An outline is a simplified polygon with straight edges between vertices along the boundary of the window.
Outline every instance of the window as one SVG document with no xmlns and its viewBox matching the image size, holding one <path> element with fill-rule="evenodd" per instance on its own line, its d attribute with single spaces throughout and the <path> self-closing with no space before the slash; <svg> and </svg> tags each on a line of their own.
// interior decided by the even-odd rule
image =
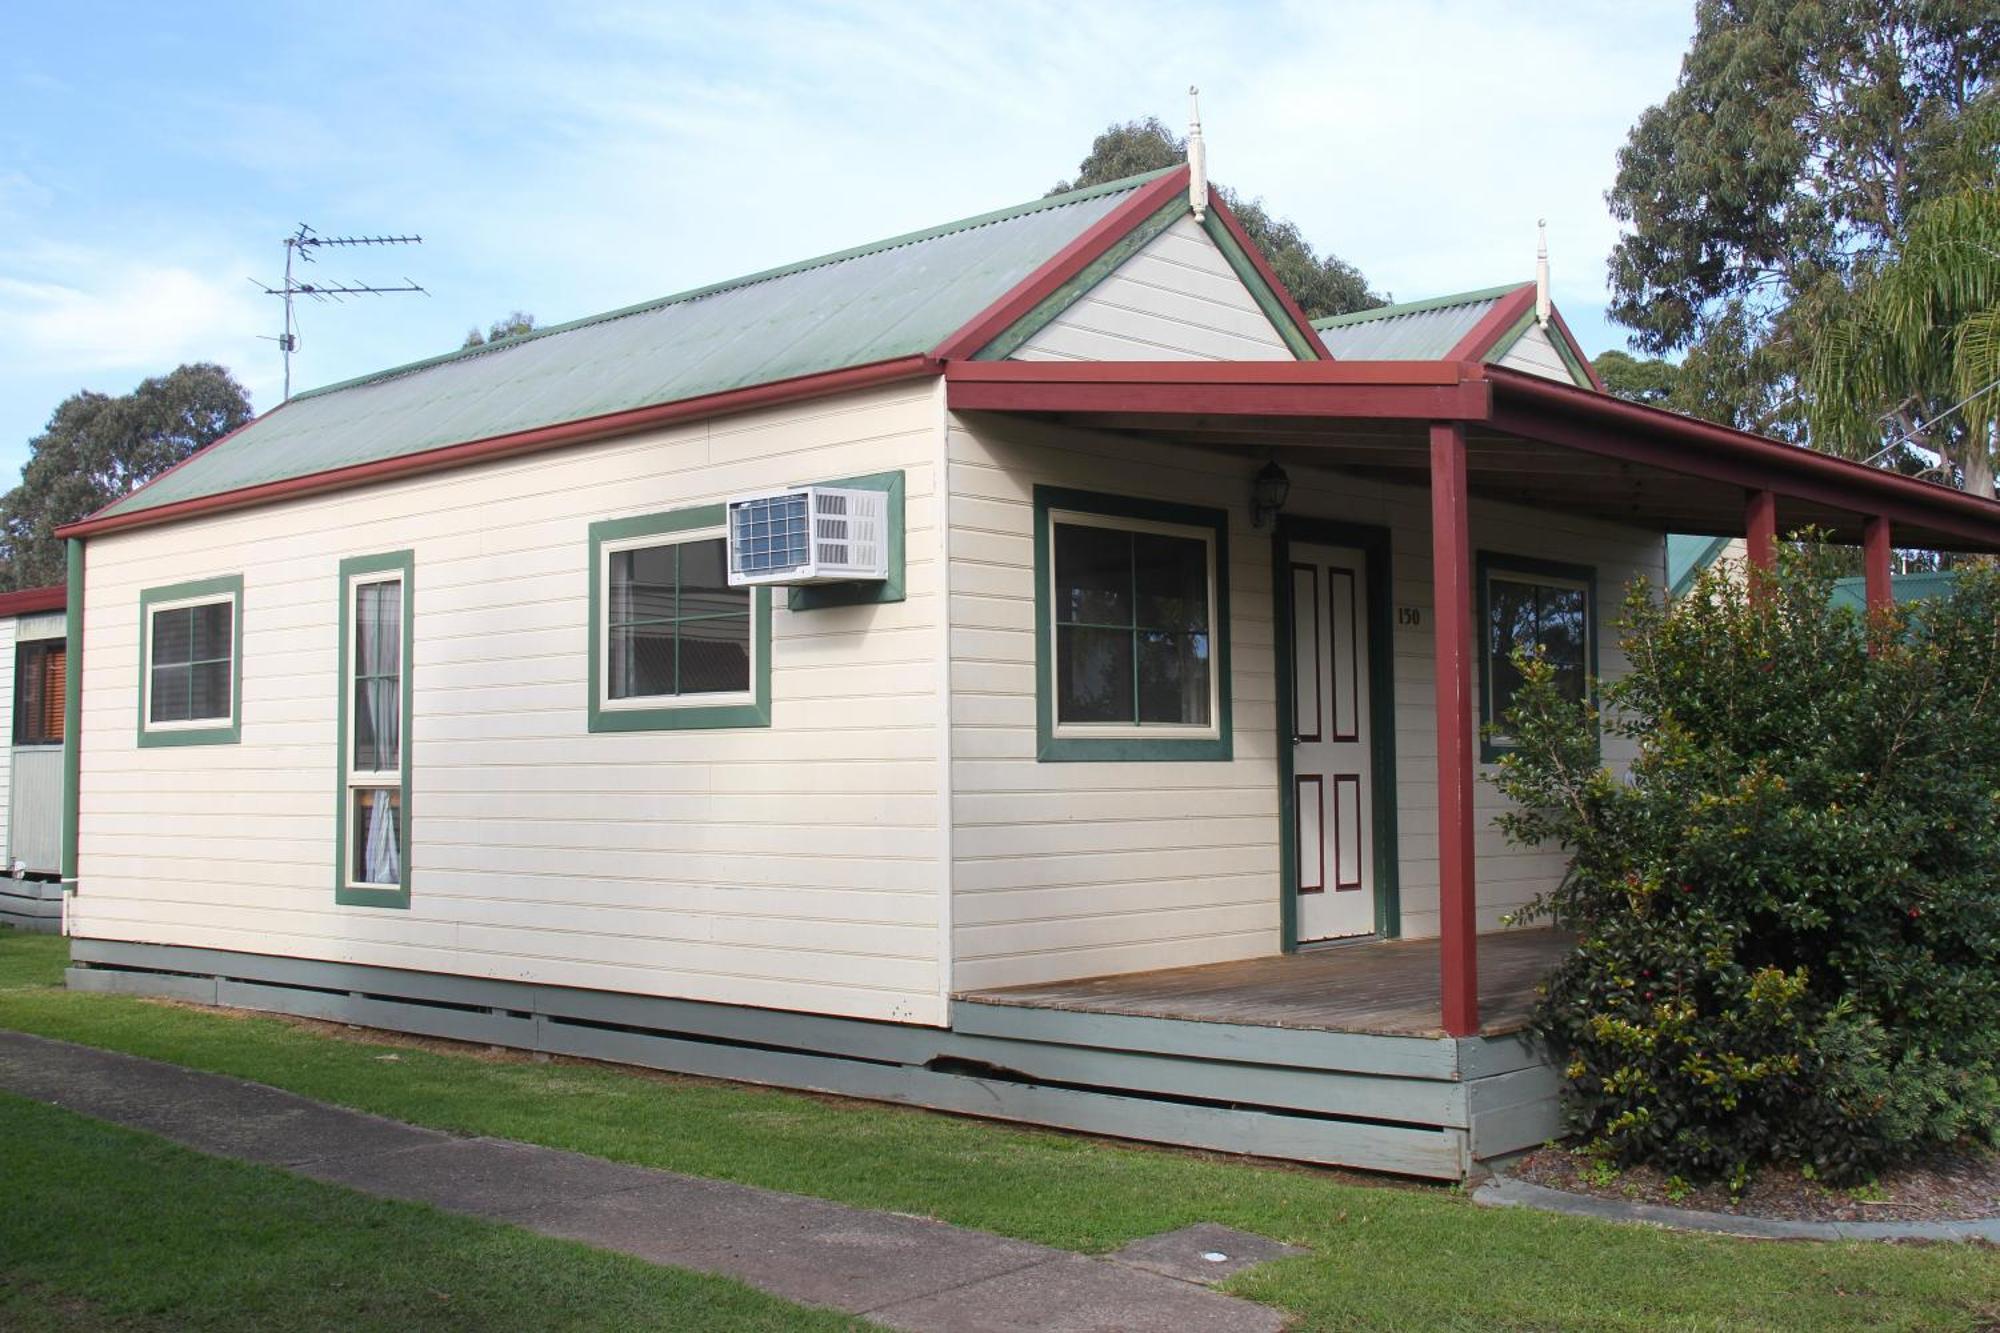
<svg viewBox="0 0 2000 1333">
<path fill-rule="evenodd" d="M 141 596 L 141 676 L 139 694 L 139 744 L 144 745 L 180 745 L 233 743 L 240 738 L 240 670 L 242 581 L 239 575 L 147 590 Z"/>
<path fill-rule="evenodd" d="M 57 638 L 21 642 L 16 647 L 13 743 L 17 746 L 54 746 L 63 743 L 66 675 L 66 640 Z"/>
<path fill-rule="evenodd" d="M 1482 553 L 1479 574 L 1479 612 L 1482 640 L 1482 720 L 1489 728 L 1504 721 L 1523 679 L 1512 658 L 1521 649 L 1540 651 L 1555 668 L 1557 685 L 1569 699 L 1583 700 L 1596 670 L 1595 575 L 1589 568 Z M 1489 762 L 1508 747 L 1506 739 L 1489 732 L 1482 748 Z"/>
<path fill-rule="evenodd" d="M 1036 542 L 1039 758 L 1054 760 L 1227 759 L 1230 754 L 1226 584 L 1226 516 L 1224 512 L 1038 487 Z"/>
<path fill-rule="evenodd" d="M 723 506 L 718 505 L 638 518 L 600 522 L 591 527 L 590 728 L 594 731 L 769 725 L 769 590 L 728 586 Z"/>
<path fill-rule="evenodd" d="M 408 906 L 410 833 L 409 823 L 412 596 L 413 562 L 409 552 L 349 559 L 341 564 L 339 795 L 336 819 L 337 901 L 349 905 L 404 907 Z"/>
</svg>

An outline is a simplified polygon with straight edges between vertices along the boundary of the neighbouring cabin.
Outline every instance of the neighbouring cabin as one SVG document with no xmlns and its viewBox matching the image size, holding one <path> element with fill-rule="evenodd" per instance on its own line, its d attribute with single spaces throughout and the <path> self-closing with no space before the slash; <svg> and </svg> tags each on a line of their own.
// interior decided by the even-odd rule
<svg viewBox="0 0 2000 1333">
<path fill-rule="evenodd" d="M 64 588 L 57 586 L 0 595 L 0 702 L 11 717 L 11 741 L 5 751 L 4 776 L 0 787 L 8 795 L 0 814 L 6 852 L 6 874 L 0 878 L 0 924 L 49 933 L 59 930 L 63 906 L 60 879 L 63 825 L 67 634 Z"/>
<path fill-rule="evenodd" d="M 1561 873 L 1560 858 L 1507 845 L 1482 770 L 1502 753 L 1514 646 L 1539 644 L 1578 693 L 1626 669 L 1606 619 L 1633 578 L 1664 582 L 1665 532 L 1812 522 L 1844 536 L 1892 519 L 1913 543 L 2000 545 L 1999 508 L 1604 398 L 1538 283 L 1314 328 L 1217 200 L 1185 168 L 1044 200 L 304 394 L 70 530 L 74 587 L 74 986 L 198 999 L 1233 1151 L 1453 1178 L 1555 1132 L 1556 1073 L 1523 1033 L 1536 979 L 1567 943 L 1508 919 Z M 1453 329 L 1373 355 L 1355 340 L 1441 310 Z"/>
</svg>

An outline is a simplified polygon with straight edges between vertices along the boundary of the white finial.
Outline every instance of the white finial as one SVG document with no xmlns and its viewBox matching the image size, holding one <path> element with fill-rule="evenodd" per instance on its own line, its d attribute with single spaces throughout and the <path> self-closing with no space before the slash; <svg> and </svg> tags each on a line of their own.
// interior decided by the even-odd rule
<svg viewBox="0 0 2000 1333">
<path fill-rule="evenodd" d="M 1535 313 L 1537 324 L 1546 330 L 1550 321 L 1551 307 L 1549 263 L 1545 219 L 1538 219 L 1538 244 L 1535 276 L 1536 288 Z"/>
<path fill-rule="evenodd" d="M 1202 135 L 1198 98 L 1198 87 L 1191 85 L 1189 90 L 1190 102 L 1190 121 L 1186 152 L 1189 171 L 1189 198 L 1193 216 L 1196 222 L 1204 221 L 1209 199 L 1205 145 Z"/>
</svg>

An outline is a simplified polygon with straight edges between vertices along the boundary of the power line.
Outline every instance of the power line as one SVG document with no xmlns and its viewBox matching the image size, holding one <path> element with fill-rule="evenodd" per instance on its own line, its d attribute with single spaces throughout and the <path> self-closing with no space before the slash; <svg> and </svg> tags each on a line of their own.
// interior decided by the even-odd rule
<svg viewBox="0 0 2000 1333">
<path fill-rule="evenodd" d="M 429 294 L 406 276 L 400 285 L 380 285 L 344 282 L 314 283 L 295 278 L 294 262 L 315 263 L 314 250 L 329 247 L 353 247 L 422 244 L 421 235 L 322 236 L 302 222 L 294 233 L 285 238 L 285 265 L 282 285 L 274 287 L 253 278 L 249 280 L 266 294 L 283 298 L 283 326 L 281 334 L 269 340 L 279 343 L 284 365 L 284 399 L 290 399 L 291 359 L 300 346 L 295 311 L 295 300 L 303 295 L 317 301 L 338 303 L 350 296 L 407 293 Z"/>
</svg>

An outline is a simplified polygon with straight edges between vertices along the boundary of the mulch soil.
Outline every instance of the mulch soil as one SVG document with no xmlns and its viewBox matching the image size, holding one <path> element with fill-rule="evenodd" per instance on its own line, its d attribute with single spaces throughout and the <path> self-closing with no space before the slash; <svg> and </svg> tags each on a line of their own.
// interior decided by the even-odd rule
<svg viewBox="0 0 2000 1333">
<path fill-rule="evenodd" d="M 1542 1148 L 1513 1164 L 1506 1174 L 1531 1183 L 1591 1197 L 1761 1218 L 1853 1222 L 1978 1220 L 2000 1216 L 2000 1153 L 1976 1149 L 1942 1155 L 1887 1173 L 1869 1184 L 1844 1189 L 1805 1177 L 1796 1167 L 1768 1168 L 1756 1174 L 1740 1195 L 1732 1196 L 1725 1184 L 1670 1190 L 1667 1175 L 1649 1167 L 1606 1171 L 1588 1154 L 1557 1146 Z"/>
</svg>

